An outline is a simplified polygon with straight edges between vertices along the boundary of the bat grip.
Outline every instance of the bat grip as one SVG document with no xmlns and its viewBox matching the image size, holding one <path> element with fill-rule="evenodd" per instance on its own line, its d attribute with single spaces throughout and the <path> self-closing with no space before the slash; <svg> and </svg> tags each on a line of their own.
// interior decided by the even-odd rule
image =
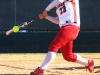
<svg viewBox="0 0 100 75">
<path fill-rule="evenodd" d="M 32 20 L 38 20 L 40 18 L 38 17 L 37 17 Z"/>
</svg>

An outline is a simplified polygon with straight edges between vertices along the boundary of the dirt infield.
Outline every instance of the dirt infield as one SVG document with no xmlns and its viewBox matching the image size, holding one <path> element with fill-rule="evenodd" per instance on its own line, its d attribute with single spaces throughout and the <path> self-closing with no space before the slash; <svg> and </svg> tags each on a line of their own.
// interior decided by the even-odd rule
<svg viewBox="0 0 100 75">
<path fill-rule="evenodd" d="M 39 53 L 41 54 L 37 53 L 39 54 L 35 53 L 35 54 L 30 53 L 32 54 L 26 53 L 28 54 L 0 54 L 0 75 L 2 74 L 6 75 L 7 74 L 11 75 L 9 74 L 28 74 L 36 68 L 41 64 L 43 60 L 46 55 L 45 53 L 43 54 Z M 59 53 L 58 53 L 56 58 L 51 64 L 48 68 L 47 71 L 47 75 L 100 75 L 99 73 L 90 74 L 84 67 L 84 66 L 74 63 L 68 62 L 63 59 L 61 54 Z M 77 53 L 79 54 L 85 58 L 88 59 L 93 59 L 95 63 L 95 71 L 99 70 L 100 68 L 100 53 Z"/>
</svg>

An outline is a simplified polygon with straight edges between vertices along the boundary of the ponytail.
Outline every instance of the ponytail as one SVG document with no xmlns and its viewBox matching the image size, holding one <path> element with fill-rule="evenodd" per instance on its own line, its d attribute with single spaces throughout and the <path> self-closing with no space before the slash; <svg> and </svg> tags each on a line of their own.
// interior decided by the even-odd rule
<svg viewBox="0 0 100 75">
<path fill-rule="evenodd" d="M 74 2 L 76 0 L 69 0 L 70 2 Z"/>
</svg>

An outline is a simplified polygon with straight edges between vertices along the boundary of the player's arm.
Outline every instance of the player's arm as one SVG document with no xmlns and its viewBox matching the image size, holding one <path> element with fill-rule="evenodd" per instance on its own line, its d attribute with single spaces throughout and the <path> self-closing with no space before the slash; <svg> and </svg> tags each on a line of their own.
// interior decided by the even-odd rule
<svg viewBox="0 0 100 75">
<path fill-rule="evenodd" d="M 66 0 L 55 0 L 51 2 L 46 8 L 43 12 L 42 14 L 39 14 L 39 18 L 42 19 L 46 17 L 47 15 L 48 17 L 48 12 L 55 7 L 61 3 L 65 1 Z"/>
<path fill-rule="evenodd" d="M 66 0 L 55 0 L 51 2 L 46 8 L 47 11 L 49 11 L 61 3 L 65 1 Z"/>
<path fill-rule="evenodd" d="M 56 24 L 59 24 L 59 19 L 60 18 L 56 17 L 47 16 L 44 18 Z"/>
</svg>

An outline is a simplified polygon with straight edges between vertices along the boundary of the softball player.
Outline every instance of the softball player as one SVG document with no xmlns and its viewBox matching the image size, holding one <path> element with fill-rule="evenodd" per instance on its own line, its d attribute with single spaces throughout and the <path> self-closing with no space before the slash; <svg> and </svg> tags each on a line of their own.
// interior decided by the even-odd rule
<svg viewBox="0 0 100 75">
<path fill-rule="evenodd" d="M 35 68 L 37 69 L 29 74 L 32 75 L 36 75 L 45 74 L 46 72 L 47 67 L 50 65 L 50 64 L 55 58 L 58 51 L 59 50 L 60 50 L 62 54 L 64 59 L 69 62 L 72 62 L 80 64 L 85 66 L 86 68 L 87 69 L 88 69 L 90 73 L 92 73 L 94 69 L 93 68 L 94 64 L 93 60 L 87 60 L 81 57 L 80 55 L 73 53 L 73 42 L 77 37 L 79 33 L 80 29 L 80 23 L 79 8 L 78 0 L 53 0 L 46 8 L 42 14 L 39 14 L 39 18 L 42 19 L 44 18 L 50 21 L 59 25 L 60 26 L 60 30 L 51 43 L 48 49 L 48 52 L 42 64 L 37 68 Z M 56 12 L 57 16 L 56 17 L 52 17 L 48 15 L 48 13 L 51 9 L 55 8 L 53 7 L 56 7 Z"/>
</svg>

